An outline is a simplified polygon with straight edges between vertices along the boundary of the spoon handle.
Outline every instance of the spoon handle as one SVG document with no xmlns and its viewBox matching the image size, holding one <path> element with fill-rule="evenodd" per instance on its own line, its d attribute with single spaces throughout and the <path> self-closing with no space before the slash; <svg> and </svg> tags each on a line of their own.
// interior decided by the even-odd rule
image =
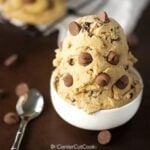
<svg viewBox="0 0 150 150">
<path fill-rule="evenodd" d="M 18 130 L 13 144 L 11 148 L 11 150 L 19 150 L 20 145 L 23 138 L 23 136 L 25 132 L 26 127 L 28 123 L 28 121 L 23 119 L 22 120 L 21 122 Z"/>
</svg>

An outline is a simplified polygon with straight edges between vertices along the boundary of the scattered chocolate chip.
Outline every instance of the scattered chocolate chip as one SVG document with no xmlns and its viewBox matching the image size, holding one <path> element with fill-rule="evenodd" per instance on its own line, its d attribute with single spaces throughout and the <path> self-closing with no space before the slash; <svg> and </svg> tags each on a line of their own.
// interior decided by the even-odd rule
<svg viewBox="0 0 150 150">
<path fill-rule="evenodd" d="M 76 22 L 74 21 L 69 24 L 69 29 L 70 33 L 74 36 L 78 34 L 80 32 L 81 28 L 81 26 Z"/>
<path fill-rule="evenodd" d="M 69 65 L 73 66 L 74 64 L 74 59 L 72 58 L 68 60 Z"/>
<path fill-rule="evenodd" d="M 89 65 L 93 60 L 93 59 L 91 55 L 92 54 L 90 54 L 86 52 L 83 52 L 79 55 L 78 60 L 79 64 L 85 66 Z"/>
<path fill-rule="evenodd" d="M 107 13 L 105 11 L 101 11 L 103 12 L 100 12 L 99 17 L 100 20 L 105 23 L 110 21 L 109 20 Z"/>
<path fill-rule="evenodd" d="M 104 145 L 108 144 L 111 140 L 112 136 L 110 132 L 111 131 L 106 130 L 104 130 L 100 132 L 97 137 L 99 143 L 103 145 Z"/>
<path fill-rule="evenodd" d="M 72 74 L 71 76 L 68 72 L 63 78 L 64 83 L 66 87 L 68 87 L 72 86 L 73 82 L 73 79 Z"/>
<path fill-rule="evenodd" d="M 29 2 L 29 4 L 32 3 L 36 2 L 36 0 L 23 0 L 23 2 L 28 4 Z"/>
<path fill-rule="evenodd" d="M 127 75 L 123 75 L 116 83 L 116 86 L 121 89 L 122 89 L 126 88 L 127 84 L 128 86 L 129 80 Z"/>
<path fill-rule="evenodd" d="M 98 85 L 100 86 L 104 86 L 108 85 L 108 84 L 110 80 L 110 76 L 108 74 L 104 73 L 100 73 L 96 78 L 96 80 L 95 80 Z"/>
<path fill-rule="evenodd" d="M 10 125 L 15 124 L 19 122 L 19 115 L 18 117 L 17 113 L 13 112 L 8 112 L 10 113 L 5 114 L 3 121 L 7 124 Z"/>
<path fill-rule="evenodd" d="M 110 51 L 107 57 L 107 61 L 111 64 L 113 65 L 117 65 L 119 62 L 119 55 L 116 53 L 112 51 Z"/>
<path fill-rule="evenodd" d="M 127 38 L 127 39 L 129 46 L 133 47 L 137 46 L 139 42 L 139 38 L 134 34 L 130 34 Z"/>
<path fill-rule="evenodd" d="M 4 61 L 4 65 L 8 67 L 12 65 L 17 61 L 18 57 L 18 55 L 16 54 L 14 54 L 10 56 Z"/>
<path fill-rule="evenodd" d="M 21 83 L 17 85 L 15 90 L 16 94 L 18 97 L 23 95 L 27 93 L 28 93 L 29 89 L 28 85 L 25 83 Z"/>
<path fill-rule="evenodd" d="M 0 89 L 0 99 L 4 98 L 5 94 L 5 91 L 2 89 Z"/>
</svg>

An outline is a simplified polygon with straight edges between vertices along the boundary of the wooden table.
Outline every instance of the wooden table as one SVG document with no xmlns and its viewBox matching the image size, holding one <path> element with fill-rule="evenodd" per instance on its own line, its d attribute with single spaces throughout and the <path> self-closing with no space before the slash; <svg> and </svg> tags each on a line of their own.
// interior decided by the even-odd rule
<svg viewBox="0 0 150 150">
<path fill-rule="evenodd" d="M 41 116 L 34 121 L 29 125 L 25 134 L 21 150 L 50 150 L 50 145 L 52 144 L 57 145 L 55 144 L 66 145 L 72 145 L 76 144 L 81 145 L 85 144 L 90 145 L 95 145 L 96 149 L 111 150 L 149 150 L 150 146 L 150 121 L 149 117 L 150 111 L 150 52 L 150 7 L 148 7 L 143 14 L 143 15 L 139 22 L 135 32 L 140 38 L 140 42 L 137 48 L 133 50 L 133 52 L 139 60 L 136 67 L 140 72 L 143 78 L 145 87 L 144 90 L 143 100 L 140 108 L 138 112 L 134 118 L 126 124 L 118 128 L 111 130 L 113 138 L 110 144 L 106 146 L 102 146 L 98 144 L 97 140 L 97 136 L 98 132 L 88 131 L 79 129 L 72 126 L 63 121 L 56 113 L 53 108 L 51 104 L 49 88 L 49 82 L 51 73 L 53 69 L 52 64 L 52 60 L 54 57 L 54 50 L 57 46 L 57 32 L 56 32 L 48 37 L 31 37 L 19 31 L 12 27 L 8 27 L 7 25 L 0 25 L 0 88 L 5 89 L 8 94 L 5 98 L 0 100 L 0 150 L 8 150 L 13 142 L 19 124 L 10 126 L 5 124 L 3 121 L 3 117 L 7 112 L 11 111 L 15 111 L 15 107 L 17 99 L 14 91 L 17 84 L 21 82 L 27 82 L 31 88 L 34 87 L 40 90 L 44 96 L 45 100 L 45 106 L 44 111 Z M 20 63 L 13 67 L 8 68 L 3 65 L 3 61 L 10 55 L 15 53 L 19 53 Z"/>
</svg>

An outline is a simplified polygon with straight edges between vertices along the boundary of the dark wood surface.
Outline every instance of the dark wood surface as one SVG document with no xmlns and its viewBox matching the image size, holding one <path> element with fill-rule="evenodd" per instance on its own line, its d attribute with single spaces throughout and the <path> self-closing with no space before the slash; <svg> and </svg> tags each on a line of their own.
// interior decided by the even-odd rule
<svg viewBox="0 0 150 150">
<path fill-rule="evenodd" d="M 29 124 L 24 137 L 23 142 L 21 146 L 21 150 L 50 150 L 50 144 L 72 145 L 76 144 L 80 145 L 85 144 L 90 145 L 94 145 L 98 148 L 95 149 L 110 150 L 150 150 L 150 121 L 149 117 L 150 113 L 150 48 L 150 6 L 144 12 L 134 32 L 138 35 L 140 41 L 137 47 L 133 49 L 133 52 L 139 60 L 136 67 L 140 72 L 143 78 L 144 82 L 144 91 L 143 100 L 140 108 L 138 112 L 134 118 L 126 124 L 118 128 L 111 130 L 113 138 L 110 144 L 106 146 L 102 146 L 98 144 L 97 140 L 97 136 L 98 132 L 88 131 L 79 129 L 72 126 L 63 121 L 56 113 L 53 108 L 51 104 L 50 98 L 49 85 L 50 76 L 53 69 L 52 64 L 52 60 L 54 57 L 54 50 L 57 46 L 57 36 L 58 32 L 54 33 L 48 37 L 31 37 L 13 28 L 6 25 L 0 25 L 0 89 L 5 89 L 8 94 L 5 98 L 0 100 L 0 150 L 9 150 L 11 145 L 13 142 L 19 124 L 10 126 L 5 124 L 3 121 L 3 117 L 7 112 L 11 111 L 15 111 L 15 107 L 17 99 L 17 97 L 15 94 L 15 88 L 18 83 L 23 82 L 27 82 L 31 88 L 34 87 L 40 90 L 44 96 L 45 100 L 45 107 L 43 112 L 41 116 Z M 16 65 L 9 68 L 3 65 L 4 60 L 10 55 L 15 53 L 19 54 L 20 61 Z"/>
</svg>

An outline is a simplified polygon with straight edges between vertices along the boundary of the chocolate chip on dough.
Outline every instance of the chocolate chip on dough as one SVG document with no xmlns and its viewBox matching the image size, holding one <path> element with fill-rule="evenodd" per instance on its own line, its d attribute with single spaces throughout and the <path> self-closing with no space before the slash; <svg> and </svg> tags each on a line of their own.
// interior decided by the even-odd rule
<svg viewBox="0 0 150 150">
<path fill-rule="evenodd" d="M 103 12 L 100 12 L 99 17 L 100 20 L 105 23 L 106 22 L 110 21 L 109 20 L 107 13 L 105 11 L 101 11 Z"/>
<path fill-rule="evenodd" d="M 76 22 L 74 21 L 70 23 L 69 26 L 69 32 L 74 36 L 78 34 L 80 32 L 81 28 L 81 26 Z"/>
<path fill-rule="evenodd" d="M 90 56 L 92 55 L 86 52 L 83 52 L 79 55 L 78 60 L 79 64 L 85 66 L 90 64 L 93 60 L 92 56 Z"/>
<path fill-rule="evenodd" d="M 116 53 L 112 51 L 110 51 L 107 57 L 107 61 L 111 64 L 113 65 L 117 65 L 119 62 L 119 58 L 120 56 Z"/>
<path fill-rule="evenodd" d="M 5 113 L 4 119 L 3 119 L 6 124 L 10 125 L 15 124 L 19 122 L 19 118 L 17 114 L 14 112 L 10 112 L 6 114 Z"/>
<path fill-rule="evenodd" d="M 100 73 L 96 78 L 96 83 L 100 86 L 104 86 L 108 85 L 108 84 L 110 80 L 110 76 L 108 74 L 104 73 Z"/>
<path fill-rule="evenodd" d="M 110 132 L 111 131 L 106 130 L 104 130 L 100 132 L 97 137 L 99 143 L 103 145 L 104 145 L 108 144 L 111 140 L 112 136 Z"/>
<path fill-rule="evenodd" d="M 73 58 L 70 58 L 68 61 L 69 65 L 73 66 L 75 63 Z"/>
<path fill-rule="evenodd" d="M 71 76 L 68 72 L 63 78 L 64 83 L 66 87 L 68 87 L 72 86 L 73 82 L 73 79 L 72 74 Z"/>
<path fill-rule="evenodd" d="M 126 88 L 127 84 L 128 86 L 129 80 L 127 75 L 123 75 L 116 83 L 116 86 L 120 89 L 122 89 Z"/>
</svg>

